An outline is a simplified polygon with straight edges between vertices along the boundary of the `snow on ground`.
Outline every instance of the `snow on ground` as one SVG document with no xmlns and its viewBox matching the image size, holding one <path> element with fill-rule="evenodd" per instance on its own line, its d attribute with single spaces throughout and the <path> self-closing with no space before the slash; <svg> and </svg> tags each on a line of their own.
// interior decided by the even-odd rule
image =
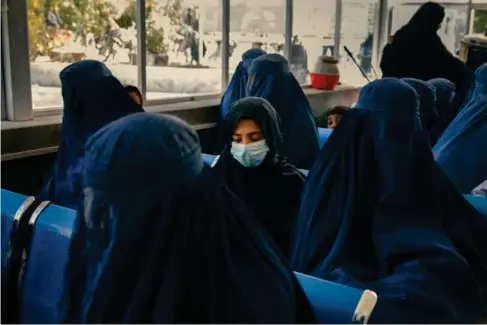
<svg viewBox="0 0 487 325">
<path fill-rule="evenodd" d="M 221 90 L 221 69 L 215 68 L 187 68 L 165 67 L 147 66 L 147 80 L 148 100 L 183 97 L 190 95 L 200 94 L 219 93 Z M 69 64 L 62 63 L 40 62 L 31 63 L 31 78 L 33 102 L 34 109 L 42 109 L 62 106 L 61 87 L 59 76 L 59 72 Z M 341 82 L 346 84 L 363 85 L 366 81 L 352 62 L 343 57 L 340 67 Z M 116 77 L 124 84 L 132 84 L 137 85 L 137 67 L 126 64 L 107 64 Z M 309 58 L 309 67 L 314 66 L 314 58 Z"/>
</svg>

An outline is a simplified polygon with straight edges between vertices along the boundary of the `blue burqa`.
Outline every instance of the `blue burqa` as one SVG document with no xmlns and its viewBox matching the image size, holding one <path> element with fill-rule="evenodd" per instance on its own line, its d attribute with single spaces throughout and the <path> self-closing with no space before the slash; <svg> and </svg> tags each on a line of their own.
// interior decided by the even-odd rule
<svg viewBox="0 0 487 325">
<path fill-rule="evenodd" d="M 448 126 L 455 117 L 458 112 L 458 106 L 455 99 L 455 85 L 447 79 L 438 78 L 427 81 L 428 83 L 435 88 L 436 92 L 437 108 L 438 114 L 438 118 L 430 130 L 430 137 L 432 146 L 434 146 L 439 138 L 443 133 Z"/>
<path fill-rule="evenodd" d="M 431 85 L 423 81 L 417 79 L 409 78 L 404 78 L 403 81 L 410 85 L 416 91 L 419 96 L 420 103 L 419 106 L 420 119 L 424 130 L 427 132 L 430 137 L 431 142 L 431 130 L 434 126 L 438 118 L 437 103 L 435 88 Z"/>
<path fill-rule="evenodd" d="M 421 126 L 418 109 L 419 99 L 414 89 L 401 80 L 386 78 L 373 82 L 362 88 L 357 105 L 341 121 L 323 148 L 307 178 L 304 188 L 291 259 L 293 270 L 362 289 L 371 289 L 378 293 L 378 303 L 370 319 L 371 323 L 472 323 L 487 315 L 485 300 L 487 272 L 487 221 L 465 201 L 434 162 L 427 137 Z"/>
<path fill-rule="evenodd" d="M 313 316 L 310 307 L 293 274 L 284 263 L 272 241 L 244 204 L 221 183 L 211 178 L 210 168 L 203 163 L 197 134 L 185 123 L 174 117 L 145 113 L 131 115 L 113 122 L 99 131 L 88 141 L 84 177 L 85 204 L 79 213 L 71 247 L 62 308 L 63 322 L 162 324 L 169 323 L 292 323 L 313 321 Z"/>
<path fill-rule="evenodd" d="M 121 117 L 138 112 L 143 112 L 143 108 L 131 98 L 121 83 L 115 78 L 107 67 L 102 62 L 91 60 L 85 60 L 70 65 L 61 71 L 60 76 L 64 104 L 61 137 L 55 162 L 52 172 L 38 197 L 39 201 L 48 200 L 59 205 L 73 209 L 77 209 L 82 197 L 81 175 L 82 171 L 82 161 L 84 154 L 84 146 L 87 139 L 99 129 L 105 125 Z"/>
<path fill-rule="evenodd" d="M 279 54 L 267 54 L 258 58 L 253 61 L 249 70 L 249 80 L 247 86 L 247 96 L 260 97 L 267 99 L 270 102 L 277 112 L 281 120 L 281 129 L 284 141 L 282 153 L 287 159 L 292 164 L 299 168 L 310 169 L 319 151 L 319 143 L 317 127 L 312 113 L 310 105 L 301 87 L 289 69 L 287 60 Z"/>
<path fill-rule="evenodd" d="M 222 97 L 220 108 L 220 119 L 224 119 L 232 104 L 236 101 L 246 96 L 246 87 L 248 79 L 248 71 L 251 64 L 253 60 L 267 53 L 261 49 L 253 48 L 246 51 L 242 56 L 242 61 L 238 65 L 228 86 L 225 92 Z"/>
<path fill-rule="evenodd" d="M 476 85 L 470 100 L 450 124 L 432 150 L 436 161 L 451 180 L 461 192 L 466 194 L 471 192 L 475 187 L 487 178 L 487 152 L 485 143 L 487 138 L 487 62 L 477 69 L 476 74 Z"/>
</svg>

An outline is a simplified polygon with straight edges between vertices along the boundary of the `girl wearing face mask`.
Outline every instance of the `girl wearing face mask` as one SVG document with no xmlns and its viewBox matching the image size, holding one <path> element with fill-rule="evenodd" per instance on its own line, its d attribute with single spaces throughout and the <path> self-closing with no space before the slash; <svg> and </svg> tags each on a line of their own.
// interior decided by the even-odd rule
<svg viewBox="0 0 487 325">
<path fill-rule="evenodd" d="M 273 238 L 284 254 L 287 256 L 297 214 L 298 214 L 301 191 L 304 183 L 304 177 L 296 168 L 285 161 L 284 157 L 279 156 L 282 140 L 277 113 L 269 102 L 265 99 L 253 97 L 247 97 L 235 102 L 230 109 L 224 120 L 224 134 L 227 144 L 221 155 L 215 161 L 213 171 L 226 182 L 232 191 L 238 195 L 253 209 L 256 216 Z"/>
</svg>

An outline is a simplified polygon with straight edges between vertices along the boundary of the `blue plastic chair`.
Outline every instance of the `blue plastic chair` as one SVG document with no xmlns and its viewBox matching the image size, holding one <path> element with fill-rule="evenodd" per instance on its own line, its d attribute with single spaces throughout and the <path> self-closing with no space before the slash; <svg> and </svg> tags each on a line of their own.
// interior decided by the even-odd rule
<svg viewBox="0 0 487 325">
<path fill-rule="evenodd" d="M 217 156 L 208 154 L 204 154 L 203 152 L 202 157 L 204 162 L 209 165 L 212 166 L 213 161 L 214 161 Z"/>
<path fill-rule="evenodd" d="M 324 128 L 318 128 L 319 141 L 320 149 L 325 144 L 331 134 L 333 130 L 332 129 Z"/>
<path fill-rule="evenodd" d="M 476 208 L 483 216 L 487 217 L 487 197 L 478 196 L 470 195 L 464 195 L 464 197 L 468 200 L 470 204 Z"/>
<path fill-rule="evenodd" d="M 22 269 L 23 249 L 22 251 L 24 241 L 27 237 L 24 226 L 29 217 L 35 202 L 35 198 L 22 195 L 2 189 L 1 194 L 1 215 L 2 237 L 1 249 L 2 259 L 1 271 L 2 285 L 2 322 L 15 323 L 19 323 L 19 304 L 17 286 L 19 275 Z"/>
<path fill-rule="evenodd" d="M 294 272 L 309 301 L 314 311 L 318 323 L 323 324 L 346 324 L 355 323 L 366 324 L 377 302 L 377 296 L 375 292 L 368 290 L 365 291 L 324 280 L 296 272 Z"/>
<path fill-rule="evenodd" d="M 54 205 L 50 205 L 49 202 L 42 202 L 30 217 L 29 225 L 32 229 L 32 235 L 28 257 L 22 284 L 21 305 L 21 323 L 53 324 L 58 322 L 57 306 L 62 294 L 64 282 L 64 274 L 67 263 L 71 236 L 76 216 L 76 211 Z"/>
<path fill-rule="evenodd" d="M 34 197 L 29 197 L 9 191 L 2 189 L 1 192 L 1 243 L 2 269 L 2 274 L 6 261 L 7 251 L 8 251 L 11 234 L 14 227 L 14 222 L 18 223 L 26 211 L 34 202 Z"/>
</svg>

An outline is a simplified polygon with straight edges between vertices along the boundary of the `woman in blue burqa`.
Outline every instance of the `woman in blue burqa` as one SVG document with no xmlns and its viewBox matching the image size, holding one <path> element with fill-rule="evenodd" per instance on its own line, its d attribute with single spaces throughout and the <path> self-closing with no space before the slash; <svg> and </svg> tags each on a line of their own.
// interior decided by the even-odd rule
<svg viewBox="0 0 487 325">
<path fill-rule="evenodd" d="M 357 104 L 341 121 L 324 146 L 306 180 L 291 258 L 293 270 L 357 288 L 374 290 L 378 295 L 378 303 L 370 319 L 370 323 L 473 323 L 487 315 L 487 238 L 487 220 L 478 213 L 454 187 L 434 162 L 427 137 L 421 126 L 419 115 L 419 98 L 414 89 L 403 81 L 391 78 L 374 81 L 362 89 Z"/>
<path fill-rule="evenodd" d="M 435 78 L 444 78 L 454 83 L 456 88 L 458 102 L 463 102 L 468 95 L 469 89 L 473 82 L 473 74 L 465 65 L 462 61 L 452 55 L 445 46 L 437 33 L 445 16 L 445 8 L 439 4 L 432 2 L 427 2 L 420 7 L 407 24 L 400 28 L 394 35 L 391 43 L 386 45 L 383 51 L 380 66 L 384 77 L 406 78 L 406 77 L 419 79 L 425 81 Z"/>
<path fill-rule="evenodd" d="M 436 105 L 438 113 L 438 117 L 432 128 L 430 130 L 431 145 L 434 146 L 440 137 L 455 117 L 458 112 L 459 107 L 455 102 L 455 85 L 447 79 L 440 78 L 436 78 L 428 81 L 428 84 L 435 88 L 436 96 Z"/>
<path fill-rule="evenodd" d="M 299 204 L 305 177 L 292 165 L 286 162 L 285 157 L 281 156 L 282 138 L 277 114 L 270 103 L 265 99 L 253 97 L 246 97 L 233 104 L 224 121 L 224 136 L 225 148 L 219 157 L 213 169 L 218 177 L 226 183 L 232 191 L 245 201 L 248 206 L 253 210 L 258 220 L 267 230 L 281 250 L 287 257 L 289 253 L 291 239 L 299 209 Z"/>
<path fill-rule="evenodd" d="M 278 54 L 267 54 L 258 58 L 253 61 L 249 70 L 249 80 L 247 84 L 247 96 L 260 97 L 264 98 L 269 101 L 277 112 L 281 120 L 281 129 L 284 141 L 283 140 L 282 155 L 292 164 L 299 168 L 310 169 L 319 151 L 319 144 L 317 128 L 311 109 L 310 105 L 301 87 L 293 75 L 289 70 L 288 62 L 284 57 Z"/>
<path fill-rule="evenodd" d="M 469 193 L 479 184 L 487 178 L 487 98 L 487 62 L 477 69 L 476 74 L 476 84 L 470 100 L 461 110 L 445 131 L 432 150 L 436 161 L 451 180 L 463 194 Z"/>
<path fill-rule="evenodd" d="M 154 324 L 187 323 L 283 323 L 312 322 L 314 318 L 309 305 L 293 274 L 285 264 L 272 241 L 243 202 L 222 183 L 212 178 L 210 167 L 203 164 L 198 135 L 184 122 L 174 117 L 144 113 L 124 117 L 102 128 L 87 142 L 84 175 L 84 206 L 79 212 L 70 249 L 61 317 L 65 323 L 97 323 L 106 324 L 121 323 Z"/>
<path fill-rule="evenodd" d="M 52 170 L 38 197 L 40 201 L 48 200 L 61 206 L 77 209 L 82 197 L 81 177 L 85 143 L 90 136 L 103 126 L 121 117 L 134 113 L 143 112 L 143 108 L 133 100 L 120 82 L 114 77 L 109 69 L 102 62 L 91 60 L 86 60 L 69 65 L 61 71 L 60 76 L 63 100 L 64 104 L 61 137 L 55 162 Z"/>
<path fill-rule="evenodd" d="M 222 97 L 220 108 L 220 119 L 223 120 L 234 102 L 246 96 L 246 87 L 248 79 L 248 71 L 250 66 L 254 59 L 266 54 L 264 50 L 257 48 L 252 48 L 243 53 L 242 60 L 238 65 L 226 90 Z"/>
<path fill-rule="evenodd" d="M 426 132 L 430 138 L 430 142 L 433 140 L 430 133 L 437 120 L 438 116 L 437 107 L 437 102 L 436 97 L 435 88 L 427 83 L 418 79 L 408 78 L 404 78 L 403 81 L 410 85 L 416 92 L 418 94 L 420 103 L 419 104 L 419 108 L 420 120 L 423 128 Z"/>
</svg>

